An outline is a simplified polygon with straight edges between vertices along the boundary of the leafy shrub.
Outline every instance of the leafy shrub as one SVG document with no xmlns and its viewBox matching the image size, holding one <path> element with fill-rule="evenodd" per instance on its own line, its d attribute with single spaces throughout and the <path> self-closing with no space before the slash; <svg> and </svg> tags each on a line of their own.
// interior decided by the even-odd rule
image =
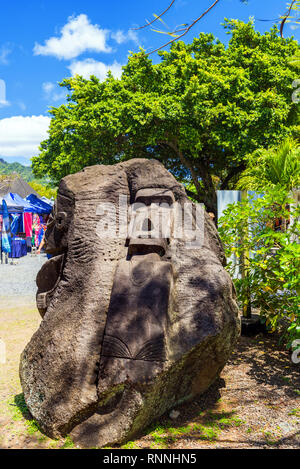
<svg viewBox="0 0 300 469">
<path fill-rule="evenodd" d="M 266 318 L 267 325 L 272 332 L 280 330 L 290 346 L 294 339 L 300 338 L 300 271 L 299 218 L 300 210 L 286 190 L 282 188 L 275 187 L 266 191 L 264 195 L 256 200 L 252 197 L 238 203 L 230 204 L 219 221 L 219 230 L 224 246 L 227 259 L 235 255 L 236 262 L 230 261 L 227 268 L 232 277 L 237 267 L 241 270 L 246 268 L 246 275 L 234 280 L 240 304 L 246 304 L 250 291 L 251 305 L 259 309 L 262 316 Z M 281 221 L 281 226 L 276 228 L 277 221 Z"/>
</svg>

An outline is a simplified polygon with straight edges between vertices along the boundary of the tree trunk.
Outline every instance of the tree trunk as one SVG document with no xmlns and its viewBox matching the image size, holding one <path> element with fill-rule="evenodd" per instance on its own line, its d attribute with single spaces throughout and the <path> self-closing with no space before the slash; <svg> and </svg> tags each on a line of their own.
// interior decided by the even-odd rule
<svg viewBox="0 0 300 469">
<path fill-rule="evenodd" d="M 213 213 L 215 217 L 214 220 L 217 226 L 218 217 L 217 194 L 213 182 L 211 175 L 206 167 L 202 165 L 198 165 L 197 168 L 205 189 L 205 194 L 202 190 L 203 198 L 203 202 L 205 206 L 207 211 Z"/>
<path fill-rule="evenodd" d="M 182 164 L 189 169 L 194 184 L 197 192 L 197 199 L 199 203 L 203 203 L 207 211 L 213 213 L 215 218 L 214 219 L 215 224 L 217 225 L 218 212 L 217 207 L 217 196 L 216 192 L 211 175 L 207 168 L 205 166 L 198 163 L 196 165 L 181 152 L 177 144 L 173 142 L 163 142 L 173 149 L 178 156 Z M 204 191 L 199 182 L 199 177 L 200 177 L 204 186 Z"/>
</svg>

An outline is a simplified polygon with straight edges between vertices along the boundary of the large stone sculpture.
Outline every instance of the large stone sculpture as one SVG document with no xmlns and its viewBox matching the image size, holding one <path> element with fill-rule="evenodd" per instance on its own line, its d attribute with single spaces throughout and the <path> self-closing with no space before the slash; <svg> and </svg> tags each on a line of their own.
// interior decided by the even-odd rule
<svg viewBox="0 0 300 469">
<path fill-rule="evenodd" d="M 148 424 L 173 407 L 207 390 L 225 365 L 239 334 L 239 318 L 232 281 L 223 268 L 224 254 L 214 224 L 201 208 L 199 224 L 196 209 L 186 210 L 183 218 L 175 216 L 186 206 L 191 207 L 184 189 L 158 161 L 138 159 L 112 166 L 94 166 L 62 179 L 52 216 L 49 221 L 46 236 L 47 252 L 55 256 L 42 267 L 37 279 L 37 306 L 44 320 L 21 356 L 20 375 L 27 406 L 43 431 L 54 438 L 71 433 L 75 441 L 87 448 L 123 442 L 134 437 Z M 189 229 L 178 230 L 178 223 L 189 218 Z M 200 242 L 195 243 L 195 233 L 200 233 Z M 124 218 L 124 206 L 128 212 Z"/>
</svg>

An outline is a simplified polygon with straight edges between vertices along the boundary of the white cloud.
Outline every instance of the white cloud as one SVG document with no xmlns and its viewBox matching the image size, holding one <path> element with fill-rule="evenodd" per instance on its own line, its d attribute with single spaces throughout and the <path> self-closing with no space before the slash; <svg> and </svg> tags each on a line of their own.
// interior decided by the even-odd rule
<svg viewBox="0 0 300 469">
<path fill-rule="evenodd" d="M 12 49 L 9 44 L 5 44 L 0 47 L 0 64 L 5 65 L 9 64 L 7 56 L 12 52 Z"/>
<path fill-rule="evenodd" d="M 73 59 L 86 51 L 103 52 L 111 52 L 111 48 L 106 43 L 110 31 L 101 28 L 97 25 L 91 24 L 87 15 L 82 14 L 76 17 L 73 16 L 68 18 L 68 23 L 62 27 L 60 37 L 52 37 L 45 42 L 45 45 L 35 44 L 34 51 L 34 55 L 40 55 L 53 56 L 59 59 Z"/>
<path fill-rule="evenodd" d="M 10 105 L 10 104 L 6 99 L 6 84 L 4 80 L 0 79 L 0 108 L 5 107 Z"/>
<path fill-rule="evenodd" d="M 97 77 L 102 81 L 106 79 L 109 69 L 115 78 L 120 78 L 122 73 L 122 65 L 115 61 L 113 64 L 109 65 L 105 64 L 102 62 L 98 62 L 93 59 L 87 59 L 82 61 L 76 61 L 72 62 L 70 66 L 68 67 L 71 72 L 73 76 L 80 75 L 84 78 L 89 79 L 91 75 L 95 75 Z"/>
<path fill-rule="evenodd" d="M 44 93 L 44 97 L 49 101 L 54 101 L 54 102 L 58 101 L 63 100 L 66 98 L 67 93 L 65 89 L 58 89 L 57 85 L 54 83 L 50 82 L 46 82 L 42 84 L 42 88 Z"/>
<path fill-rule="evenodd" d="M 12 105 L 11 104 L 9 101 L 4 100 L 0 100 L 0 108 L 8 107 Z"/>
<path fill-rule="evenodd" d="M 50 122 L 50 117 L 41 115 L 39 116 L 15 116 L 3 119 L 0 120 L 0 157 L 23 157 L 30 158 L 38 153 L 38 148 L 41 141 L 47 138 L 47 132 Z"/>
<path fill-rule="evenodd" d="M 22 111 L 25 111 L 27 107 L 26 104 L 22 101 L 20 101 L 19 100 L 18 105 Z"/>
<path fill-rule="evenodd" d="M 130 30 L 126 33 L 123 32 L 125 31 L 119 30 L 111 34 L 111 37 L 119 44 L 121 44 L 125 42 L 132 41 L 138 43 L 138 38 L 137 33 L 131 30 Z"/>
<path fill-rule="evenodd" d="M 50 82 L 44 82 L 42 86 L 43 90 L 46 94 L 50 94 L 55 88 L 55 84 Z"/>
</svg>

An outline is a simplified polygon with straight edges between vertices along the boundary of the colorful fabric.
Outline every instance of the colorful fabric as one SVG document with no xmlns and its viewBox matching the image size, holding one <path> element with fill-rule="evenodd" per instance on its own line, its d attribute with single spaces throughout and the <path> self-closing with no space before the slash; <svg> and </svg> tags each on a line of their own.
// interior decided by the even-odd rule
<svg viewBox="0 0 300 469">
<path fill-rule="evenodd" d="M 31 247 L 32 245 L 34 248 L 35 244 L 35 227 L 33 227 L 32 230 Z"/>
<path fill-rule="evenodd" d="M 36 247 L 37 235 L 39 220 L 39 218 L 37 214 L 33 214 L 32 225 L 32 239 L 31 243 L 33 247 Z"/>
<path fill-rule="evenodd" d="M 23 257 L 27 255 L 27 249 L 26 242 L 24 239 L 18 238 L 16 238 L 12 240 L 11 252 L 9 255 L 10 258 L 19 258 Z"/>
<path fill-rule="evenodd" d="M 41 243 L 46 229 L 46 226 L 43 224 L 41 224 L 41 228 L 38 235 L 38 245 L 39 247 Z"/>
<path fill-rule="evenodd" d="M 10 223 L 8 209 L 5 200 L 3 200 L 2 204 L 3 222 L 1 239 L 2 241 L 2 251 L 6 253 L 10 253 L 11 251 L 11 238 Z"/>
<path fill-rule="evenodd" d="M 44 229 L 43 218 L 37 214 L 34 214 L 33 217 L 33 226 L 34 234 L 32 237 L 32 245 L 38 248 L 42 240 L 44 232 Z"/>
<path fill-rule="evenodd" d="M 24 213 L 24 225 L 26 236 L 27 237 L 31 238 L 32 236 L 32 213 Z"/>
<path fill-rule="evenodd" d="M 18 232 L 22 232 L 21 231 L 20 227 L 21 229 L 22 214 L 12 214 L 11 217 L 12 217 L 11 226 L 11 231 L 12 235 L 16 235 Z"/>
</svg>

